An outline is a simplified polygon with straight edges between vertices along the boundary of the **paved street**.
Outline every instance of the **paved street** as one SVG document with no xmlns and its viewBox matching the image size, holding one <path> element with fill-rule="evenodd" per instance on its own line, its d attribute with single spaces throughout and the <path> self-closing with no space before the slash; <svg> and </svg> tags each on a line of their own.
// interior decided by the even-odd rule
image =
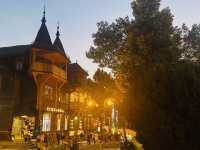
<svg viewBox="0 0 200 150">
<path fill-rule="evenodd" d="M 119 150 L 119 148 L 117 147 L 119 147 L 117 143 L 109 143 L 102 145 L 98 144 L 92 145 L 80 146 L 80 150 Z"/>
<path fill-rule="evenodd" d="M 33 146 L 29 144 L 30 145 L 27 145 L 22 142 L 9 142 L 5 141 L 5 142 L 0 141 L 0 150 L 36 150 Z M 119 150 L 118 146 L 114 143 L 110 143 L 103 145 L 104 146 L 98 144 L 92 145 L 84 145 L 80 146 L 80 150 Z M 64 150 L 63 148 L 56 146 L 53 148 L 48 149 L 50 150 Z"/>
<path fill-rule="evenodd" d="M 0 150 L 31 150 L 32 148 L 32 146 L 30 145 L 25 145 L 24 143 L 20 142 L 8 142 L 6 141 L 2 142 L 1 140 L 0 145 Z"/>
</svg>

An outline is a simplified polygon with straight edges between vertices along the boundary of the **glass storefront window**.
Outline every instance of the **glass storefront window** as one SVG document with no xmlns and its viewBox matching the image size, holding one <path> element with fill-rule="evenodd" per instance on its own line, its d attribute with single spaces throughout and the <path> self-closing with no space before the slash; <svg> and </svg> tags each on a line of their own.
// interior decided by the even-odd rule
<svg viewBox="0 0 200 150">
<path fill-rule="evenodd" d="M 50 131 L 51 119 L 51 118 L 50 114 L 46 113 L 44 114 L 43 115 L 43 126 L 42 131 L 46 131 L 44 132 Z"/>
<path fill-rule="evenodd" d="M 61 129 L 61 115 L 59 113 L 57 116 L 57 131 L 60 131 Z"/>
<path fill-rule="evenodd" d="M 65 130 L 68 130 L 68 117 L 66 115 L 65 120 Z"/>
</svg>

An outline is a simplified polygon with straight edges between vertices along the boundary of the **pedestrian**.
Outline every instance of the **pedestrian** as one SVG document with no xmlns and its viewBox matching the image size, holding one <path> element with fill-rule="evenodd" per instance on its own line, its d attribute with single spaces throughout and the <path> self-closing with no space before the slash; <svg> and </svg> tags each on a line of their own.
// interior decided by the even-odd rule
<svg viewBox="0 0 200 150">
<path fill-rule="evenodd" d="M 58 146 L 60 143 L 61 136 L 59 132 L 57 132 L 56 134 L 57 142 Z"/>
<path fill-rule="evenodd" d="M 40 150 L 40 135 L 38 134 L 36 138 L 36 144 L 37 150 Z"/>
<path fill-rule="evenodd" d="M 47 150 L 49 143 L 49 139 L 47 134 L 44 135 L 44 141 L 45 147 Z"/>
<path fill-rule="evenodd" d="M 45 150 L 44 139 L 44 133 L 41 133 L 40 136 L 40 150 Z"/>
<path fill-rule="evenodd" d="M 92 137 L 93 143 L 94 144 L 96 144 L 95 134 L 94 133 Z"/>
<path fill-rule="evenodd" d="M 90 144 L 90 134 L 87 134 L 87 140 L 89 146 Z"/>
</svg>

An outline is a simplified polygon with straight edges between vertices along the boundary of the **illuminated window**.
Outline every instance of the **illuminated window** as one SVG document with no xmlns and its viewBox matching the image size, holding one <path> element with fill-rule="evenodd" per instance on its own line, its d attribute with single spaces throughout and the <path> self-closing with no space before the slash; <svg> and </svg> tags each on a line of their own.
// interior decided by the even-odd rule
<svg viewBox="0 0 200 150">
<path fill-rule="evenodd" d="M 82 129 L 83 128 L 83 124 L 82 120 L 79 120 L 79 129 Z"/>
<path fill-rule="evenodd" d="M 62 98 L 61 97 L 61 93 L 59 91 L 58 96 L 58 100 L 60 103 Z"/>
<path fill-rule="evenodd" d="M 70 129 L 72 129 L 73 131 L 74 127 L 74 120 L 72 118 L 70 121 Z"/>
<path fill-rule="evenodd" d="M 52 101 L 53 97 L 53 88 L 51 86 L 47 85 L 45 85 L 44 90 L 44 95 L 47 99 L 51 99 Z"/>
<path fill-rule="evenodd" d="M 61 115 L 59 113 L 57 116 L 57 131 L 60 131 L 61 127 Z"/>
<path fill-rule="evenodd" d="M 65 95 L 65 103 L 67 103 L 68 105 L 69 101 L 69 94 L 67 92 Z"/>
<path fill-rule="evenodd" d="M 71 92 L 70 101 L 71 102 L 79 102 L 79 93 L 77 92 L 73 92 L 72 94 Z"/>
<path fill-rule="evenodd" d="M 51 122 L 51 118 L 50 114 L 46 113 L 44 114 L 43 115 L 43 126 L 42 131 L 46 132 L 49 131 L 50 131 Z"/>
<path fill-rule="evenodd" d="M 69 129 L 68 128 L 68 117 L 66 115 L 65 120 L 65 130 Z"/>
<path fill-rule="evenodd" d="M 71 93 L 70 100 L 70 102 L 75 102 L 75 94 L 73 93 Z"/>
</svg>

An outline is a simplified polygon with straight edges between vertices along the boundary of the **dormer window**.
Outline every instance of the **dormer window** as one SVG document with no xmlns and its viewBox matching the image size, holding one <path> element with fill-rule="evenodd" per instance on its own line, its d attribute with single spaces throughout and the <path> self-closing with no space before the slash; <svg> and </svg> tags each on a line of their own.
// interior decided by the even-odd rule
<svg viewBox="0 0 200 150">
<path fill-rule="evenodd" d="M 52 100 L 53 98 L 53 87 L 52 87 L 49 85 L 45 85 L 44 88 L 44 95 L 46 99 Z"/>
<path fill-rule="evenodd" d="M 23 67 L 23 61 L 21 60 L 17 60 L 16 63 L 16 70 L 18 71 L 22 71 Z"/>
</svg>

